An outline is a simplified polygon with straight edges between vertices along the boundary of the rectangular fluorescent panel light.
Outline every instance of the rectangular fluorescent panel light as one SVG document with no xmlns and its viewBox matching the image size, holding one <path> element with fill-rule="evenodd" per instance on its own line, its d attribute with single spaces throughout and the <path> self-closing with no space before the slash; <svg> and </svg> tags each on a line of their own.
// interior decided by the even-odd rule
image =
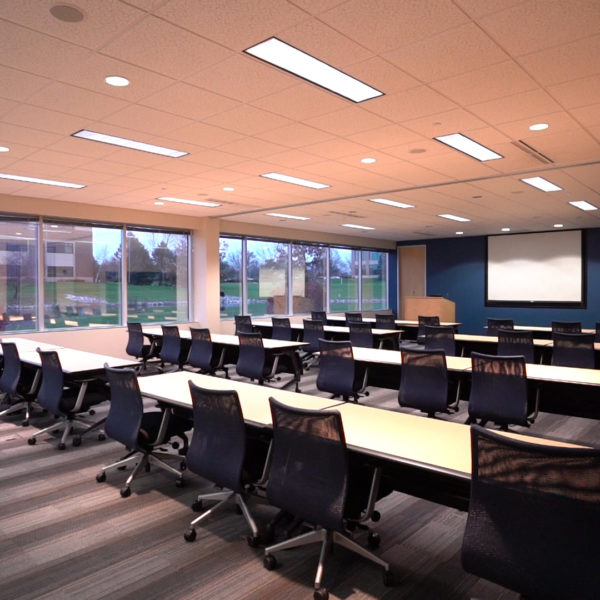
<svg viewBox="0 0 600 600">
<path fill-rule="evenodd" d="M 460 133 L 456 133 L 433 138 L 480 161 L 487 161 L 504 158 L 503 156 L 476 142 Z"/>
<path fill-rule="evenodd" d="M 274 172 L 262 174 L 259 176 L 279 181 L 307 187 L 314 189 L 322 189 L 332 187 L 328 185 L 287 175 Z"/>
<path fill-rule="evenodd" d="M 222 205 L 219 203 L 207 201 L 201 201 L 185 199 L 173 197 L 159 197 L 158 200 L 170 202 L 177 203 L 207 207 L 217 207 Z"/>
<path fill-rule="evenodd" d="M 305 221 L 311 219 L 308 217 L 298 216 L 281 213 L 274 212 L 272 213 L 266 213 L 267 216 L 270 216 L 279 218 L 292 219 Z"/>
<path fill-rule="evenodd" d="M 470 219 L 450 214 L 440 214 L 436 216 L 443 218 L 452 220 L 460 222 L 470 222 Z"/>
<path fill-rule="evenodd" d="M 590 211 L 596 210 L 599 208 L 594 205 L 585 201 L 572 201 L 568 203 L 575 207 L 581 209 L 579 210 Z"/>
<path fill-rule="evenodd" d="M 128 139 L 91 131 L 83 129 L 71 135 L 76 137 L 123 147 L 165 156 L 177 158 L 189 154 L 185 152 Z"/>
<path fill-rule="evenodd" d="M 70 188 L 76 189 L 80 189 L 86 187 L 85 185 L 72 183 L 53 180 L 43 179 L 32 177 L 0 173 L 0 178 L 3 179 L 32 183 L 54 186 Z"/>
<path fill-rule="evenodd" d="M 254 46 L 248 48 L 245 52 L 262 60 L 298 76 L 357 103 L 383 95 L 382 92 L 352 77 L 300 50 L 276 38 L 272 37 Z"/>
<path fill-rule="evenodd" d="M 365 230 L 372 230 L 376 229 L 374 227 L 366 226 L 355 224 L 342 224 L 342 226 L 350 228 Z"/>
<path fill-rule="evenodd" d="M 560 191 L 562 190 L 562 188 L 545 179 L 541 177 L 532 177 L 530 178 L 525 178 L 521 179 L 521 181 L 541 190 L 545 192 Z"/>
<path fill-rule="evenodd" d="M 399 208 L 413 208 L 415 205 L 400 202 L 388 199 L 382 198 L 373 198 L 369 201 L 376 203 L 387 205 Z"/>
</svg>

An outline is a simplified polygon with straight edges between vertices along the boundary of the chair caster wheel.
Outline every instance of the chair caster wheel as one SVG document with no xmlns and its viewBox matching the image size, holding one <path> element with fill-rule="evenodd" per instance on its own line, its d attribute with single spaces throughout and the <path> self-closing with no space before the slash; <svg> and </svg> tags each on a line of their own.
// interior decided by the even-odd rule
<svg viewBox="0 0 600 600">
<path fill-rule="evenodd" d="M 196 530 L 193 528 L 189 528 L 184 534 L 184 539 L 188 542 L 193 542 L 196 538 Z"/>
<path fill-rule="evenodd" d="M 122 498 L 126 498 L 130 496 L 131 494 L 131 490 L 129 487 L 125 487 L 120 490 L 120 494 Z"/>
<path fill-rule="evenodd" d="M 266 554 L 263 561 L 263 566 L 268 570 L 274 570 L 278 565 L 276 558 L 272 555 L 268 554 Z"/>
<path fill-rule="evenodd" d="M 90 416 L 94 416 L 96 413 L 94 409 L 90 409 L 88 412 L 88 413 Z"/>
<path fill-rule="evenodd" d="M 81 437 L 79 436 L 74 436 L 72 442 L 73 447 L 77 447 L 81 445 L 82 441 Z"/>
<path fill-rule="evenodd" d="M 103 433 L 99 433 L 97 437 L 98 441 L 102 441 L 106 440 L 106 435 Z"/>
<path fill-rule="evenodd" d="M 106 481 L 106 474 L 103 470 L 96 475 L 96 481 L 99 483 Z"/>
<path fill-rule="evenodd" d="M 371 516 L 371 520 L 374 522 L 378 522 L 381 518 L 381 514 L 376 510 L 374 510 Z"/>
<path fill-rule="evenodd" d="M 61 451 L 66 449 L 66 444 L 62 442 L 61 441 L 58 445 L 58 450 L 62 450 Z"/>
<path fill-rule="evenodd" d="M 388 570 L 383 572 L 383 582 L 386 587 L 390 587 L 394 585 L 393 576 L 391 571 Z"/>
<path fill-rule="evenodd" d="M 171 447 L 175 450 L 177 450 L 179 447 L 179 442 L 175 442 L 177 441 L 171 443 Z"/>
<path fill-rule="evenodd" d="M 329 596 L 328 590 L 325 588 L 320 588 L 315 590 L 313 596 L 314 600 L 328 600 Z"/>
<path fill-rule="evenodd" d="M 185 484 L 183 478 L 178 478 L 175 483 L 176 487 L 180 488 L 184 487 Z"/>
<path fill-rule="evenodd" d="M 27 443 L 30 445 L 35 445 L 36 443 L 36 438 L 32 437 L 27 440 Z"/>
<path fill-rule="evenodd" d="M 194 512 L 201 512 L 203 507 L 203 504 L 201 500 L 196 500 L 196 501 L 192 503 L 191 507 Z"/>
<path fill-rule="evenodd" d="M 21 422 L 21 426 L 23 427 L 25 427 L 29 426 L 29 420 L 24 420 Z"/>
<path fill-rule="evenodd" d="M 260 543 L 260 537 L 258 536 L 248 536 L 247 539 L 247 543 L 249 547 L 254 548 L 259 547 Z"/>
<path fill-rule="evenodd" d="M 378 547 L 379 547 L 381 539 L 380 538 L 379 534 L 375 532 L 369 532 L 367 540 L 367 545 L 368 543 L 369 548 L 374 549 Z"/>
</svg>

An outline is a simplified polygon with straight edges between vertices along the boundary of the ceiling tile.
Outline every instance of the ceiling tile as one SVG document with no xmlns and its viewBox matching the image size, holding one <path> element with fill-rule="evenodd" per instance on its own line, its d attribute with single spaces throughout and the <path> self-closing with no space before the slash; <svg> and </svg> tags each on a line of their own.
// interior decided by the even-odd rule
<svg viewBox="0 0 600 600">
<path fill-rule="evenodd" d="M 374 128 L 378 128 L 390 125 L 389 121 L 363 109 L 359 106 L 350 106 L 325 115 L 305 120 L 307 124 L 335 135 L 344 136 L 349 135 Z"/>
<path fill-rule="evenodd" d="M 240 106 L 240 107 L 209 117 L 204 121 L 210 124 L 248 135 L 253 135 L 290 124 L 290 120 L 269 112 L 250 106 Z"/>
</svg>

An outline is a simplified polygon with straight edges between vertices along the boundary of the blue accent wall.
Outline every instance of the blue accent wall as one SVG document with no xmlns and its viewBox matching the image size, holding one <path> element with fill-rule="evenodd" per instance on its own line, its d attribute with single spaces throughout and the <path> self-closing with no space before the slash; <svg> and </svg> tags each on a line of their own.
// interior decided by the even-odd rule
<svg viewBox="0 0 600 600">
<path fill-rule="evenodd" d="M 424 244 L 426 247 L 427 295 L 439 295 L 456 302 L 456 321 L 463 323 L 459 330 L 463 333 L 481 334 L 485 332 L 485 326 L 489 317 L 502 318 L 512 318 L 516 324 L 543 326 L 549 326 L 552 320 L 581 321 L 584 327 L 594 328 L 596 321 L 600 321 L 600 229 L 586 229 L 584 233 L 584 246 L 585 266 L 587 278 L 586 309 L 522 307 L 517 308 L 485 307 L 485 296 L 486 237 L 447 238 L 397 244 L 402 245 Z"/>
</svg>

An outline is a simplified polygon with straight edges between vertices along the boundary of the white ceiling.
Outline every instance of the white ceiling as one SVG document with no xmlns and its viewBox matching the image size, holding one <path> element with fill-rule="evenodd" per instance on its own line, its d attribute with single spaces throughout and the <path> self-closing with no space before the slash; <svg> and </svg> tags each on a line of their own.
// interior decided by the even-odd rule
<svg viewBox="0 0 600 600">
<path fill-rule="evenodd" d="M 460 229 L 467 235 L 498 233 L 503 226 L 516 231 L 546 230 L 561 222 L 567 228 L 600 226 L 600 211 L 582 212 L 567 203 L 582 199 L 600 206 L 600 4 L 598 0 L 96 0 L 68 0 L 85 15 L 80 23 L 59 22 L 48 10 L 63 0 L 22 0 L 0 2 L 0 144 L 11 150 L 0 154 L 0 172 L 74 182 L 87 186 L 79 191 L 0 179 L 0 193 L 203 217 L 210 216 L 260 225 L 278 225 L 391 240 L 452 236 Z M 242 53 L 244 49 L 274 35 L 384 92 L 382 97 L 356 104 Z M 183 158 L 166 158 L 71 137 L 84 128 L 187 151 Z M 436 142 L 432 137 L 459 131 L 503 155 L 503 159 L 482 163 Z M 259 177 L 261 173 L 276 171 L 329 184 L 330 188 L 316 191 Z M 215 209 L 176 205 L 154 206 L 155 198 L 164 195 L 224 203 Z M 546 194 L 518 181 L 521 177 L 542 175 L 564 190 Z M 416 208 L 403 210 L 367 202 L 376 196 L 414 204 Z M 303 223 L 264 216 L 267 210 L 311 217 Z M 131 86 L 117 89 L 103 83 L 108 74 L 130 78 Z M 553 161 L 544 163 L 515 144 L 519 139 Z M 471 223 L 458 224 L 435 216 L 447 212 L 471 218 Z M 340 227 L 349 222 L 376 227 L 364 233 Z M 529 124 L 549 122 L 546 131 L 529 131 Z M 0 200 L 2 209 L 18 212 L 18 206 Z M 376 164 L 362 165 L 364 156 L 377 158 Z"/>
</svg>

